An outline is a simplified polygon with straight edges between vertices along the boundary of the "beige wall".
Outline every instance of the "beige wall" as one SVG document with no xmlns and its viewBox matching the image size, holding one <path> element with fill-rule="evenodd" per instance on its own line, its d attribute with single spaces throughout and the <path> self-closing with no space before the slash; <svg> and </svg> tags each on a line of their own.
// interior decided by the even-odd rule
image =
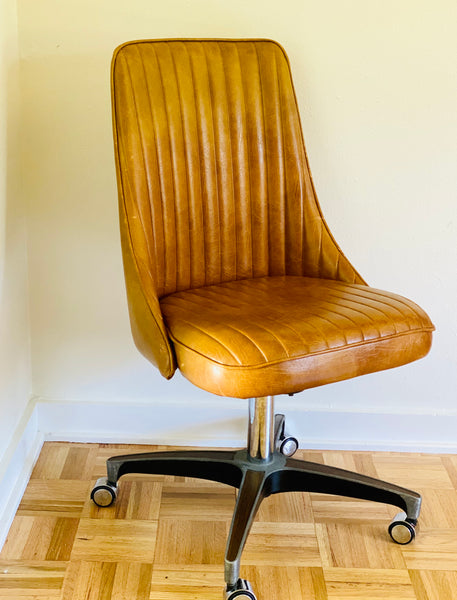
<svg viewBox="0 0 457 600">
<path fill-rule="evenodd" d="M 457 31 L 456 0 L 282 0 L 191 0 L 129 0 L 18 0 L 23 92 L 23 167 L 29 220 L 33 382 L 34 393 L 49 399 L 84 400 L 161 398 L 183 394 L 197 400 L 205 395 L 179 378 L 167 383 L 134 349 L 130 335 L 122 280 L 110 122 L 109 67 L 113 47 L 126 40 L 153 37 L 273 37 L 284 45 L 291 59 L 311 166 L 324 213 L 341 247 L 371 284 L 410 296 L 427 309 L 438 327 L 434 350 L 427 360 L 401 369 L 311 391 L 302 397 L 305 404 L 351 410 L 371 410 L 455 412 L 457 318 L 454 304 L 457 297 L 456 119 L 457 91 L 455 62 Z"/>
<path fill-rule="evenodd" d="M 30 395 L 30 359 L 25 221 L 24 208 L 20 198 L 19 174 L 19 109 L 20 101 L 18 71 L 19 64 L 17 34 L 16 5 L 14 0 L 5 0 L 0 3 L 0 460 L 22 415 Z"/>
</svg>

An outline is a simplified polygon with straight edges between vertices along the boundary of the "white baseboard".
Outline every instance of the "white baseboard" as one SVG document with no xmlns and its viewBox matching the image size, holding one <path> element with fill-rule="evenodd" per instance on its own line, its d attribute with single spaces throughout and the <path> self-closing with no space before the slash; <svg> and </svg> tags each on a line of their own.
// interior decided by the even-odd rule
<svg viewBox="0 0 457 600">
<path fill-rule="evenodd" d="M 245 445 L 247 421 L 246 416 L 247 402 L 220 399 L 212 404 L 205 401 L 188 403 L 185 399 L 169 398 L 160 402 L 154 401 L 147 403 L 62 402 L 39 400 L 37 404 L 39 428 L 46 440 L 82 442 L 155 444 L 236 447 Z M 289 432 L 299 439 L 301 447 L 312 449 L 364 450 L 457 453 L 457 412 L 436 414 L 427 413 L 407 414 L 307 409 L 292 401 L 281 399 L 277 403 L 277 412 L 285 412 Z"/>
<path fill-rule="evenodd" d="M 44 440 L 43 435 L 38 428 L 37 411 L 36 404 L 33 399 L 27 407 L 19 425 L 14 434 L 12 440 L 0 462 L 0 550 L 1 550 L 18 507 L 41 449 Z"/>
<path fill-rule="evenodd" d="M 112 443 L 142 443 L 163 445 L 240 447 L 244 445 L 246 434 L 246 401 L 219 401 L 211 403 L 205 400 L 189 403 L 184 399 L 167 399 L 142 403 L 134 402 L 91 402 L 49 401 L 43 398 L 34 398 L 30 403 L 8 449 L 0 462 L 0 549 L 3 543 L 44 441 L 58 441 Z M 288 430 L 299 439 L 301 448 L 379 451 L 432 452 L 457 453 L 457 414 L 402 414 L 324 411 L 299 406 L 296 402 L 279 399 L 277 409 L 286 413 Z"/>
<path fill-rule="evenodd" d="M 80 442 L 109 443 L 128 443 L 170 445 L 219 446 L 235 447 L 243 444 L 245 423 L 244 401 L 231 402 L 227 401 L 209 405 L 207 401 L 189 403 L 182 399 L 167 399 L 161 401 L 141 402 L 80 402 L 50 401 L 39 400 L 38 405 L 38 418 L 41 430 L 46 440 Z"/>
</svg>

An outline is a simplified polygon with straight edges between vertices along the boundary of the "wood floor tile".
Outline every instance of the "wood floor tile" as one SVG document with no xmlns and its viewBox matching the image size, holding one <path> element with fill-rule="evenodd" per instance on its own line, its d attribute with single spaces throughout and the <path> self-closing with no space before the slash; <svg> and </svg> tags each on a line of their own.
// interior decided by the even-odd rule
<svg viewBox="0 0 457 600">
<path fill-rule="evenodd" d="M 327 451 L 323 454 L 324 460 L 324 464 L 338 468 L 352 471 L 356 470 L 355 453 L 349 452 L 331 451 Z"/>
<path fill-rule="evenodd" d="M 167 587 L 155 589 L 151 591 L 150 600 L 220 600 L 222 596 L 220 586 L 217 588 L 200 588 L 197 590 L 188 587 L 184 587 L 176 588 L 178 587 L 168 585 Z"/>
<path fill-rule="evenodd" d="M 149 600 L 150 584 L 152 573 L 152 565 L 147 563 L 131 562 L 75 561 L 69 567 L 63 590 L 62 600 Z"/>
<path fill-rule="evenodd" d="M 193 521 L 173 519 L 164 519 L 159 522 L 154 566 L 168 567 L 172 565 L 190 565 L 223 564 L 227 532 L 227 525 L 225 521 L 206 521 L 202 519 Z"/>
<path fill-rule="evenodd" d="M 453 455 L 447 455 L 441 457 L 441 462 L 442 462 L 455 489 L 457 490 L 457 456 Z"/>
<path fill-rule="evenodd" d="M 90 485 L 88 481 L 59 480 L 53 480 L 33 479 L 29 482 L 17 512 L 18 515 L 27 516 L 37 516 L 64 517 L 77 518 L 81 517 L 84 506 L 87 502 L 90 491 Z"/>
<path fill-rule="evenodd" d="M 246 578 L 251 582 L 258 598 L 260 599 L 283 600 L 327 600 L 326 584 L 324 579 L 323 570 L 319 567 L 302 567 L 286 566 L 282 567 L 268 566 L 255 566 L 243 564 L 242 568 Z"/>
<path fill-rule="evenodd" d="M 71 560 L 84 560 L 89 561 L 102 560 L 106 562 L 119 562 L 127 559 L 131 562 L 152 562 L 154 558 L 157 529 L 157 521 L 108 520 L 102 519 L 81 519 L 75 539 L 71 556 Z"/>
<path fill-rule="evenodd" d="M 243 553 L 243 563 L 247 565 L 259 566 L 270 565 L 321 567 L 321 562 L 317 540 L 313 524 L 305 523 L 294 523 L 293 528 L 287 523 L 276 523 L 254 522 Z"/>
<path fill-rule="evenodd" d="M 41 451 L 31 476 L 31 479 L 59 479 L 63 470 L 70 448 L 69 444 L 47 442 L 49 443 L 44 444 Z"/>
<path fill-rule="evenodd" d="M 49 517 L 16 516 L 14 520 L 0 556 L 0 559 L 9 560 L 34 560 L 43 561 L 47 560 L 58 561 L 69 561 L 78 526 L 78 519 L 69 518 Z"/>
<path fill-rule="evenodd" d="M 221 596 L 220 585 L 218 591 L 215 589 L 203 588 L 198 590 L 194 590 L 187 588 L 183 588 L 177 589 L 169 587 L 165 589 L 152 591 L 150 596 L 150 600 L 220 600 Z"/>
<path fill-rule="evenodd" d="M 264 500 L 261 505 L 256 520 L 262 522 L 291 523 L 313 523 L 313 513 L 311 505 L 310 493 L 293 492 L 295 493 L 276 494 L 269 497 Z"/>
<path fill-rule="evenodd" d="M 316 531 L 323 568 L 346 568 L 351 569 L 356 568 L 379 569 L 405 569 L 405 563 L 400 546 L 392 543 L 386 534 L 384 524 L 368 525 L 347 524 L 339 523 L 315 523 Z"/>
<path fill-rule="evenodd" d="M 67 566 L 67 562 L 12 561 L 0 561 L 0 600 L 19 598 L 22 600 L 29 598 L 36 598 L 40 600 L 58 600 L 61 596 L 62 588 Z"/>
<path fill-rule="evenodd" d="M 368 476 L 376 478 L 380 477 L 377 471 L 374 461 L 373 454 L 365 452 L 353 452 L 327 451 L 322 453 L 322 463 L 327 465 L 346 470 L 353 471 Z"/>
<path fill-rule="evenodd" d="M 393 515 L 391 510 L 384 504 L 353 499 L 345 498 L 339 498 L 331 495 L 319 494 L 311 494 L 312 511 L 315 523 L 333 523 L 360 524 L 365 523 L 369 525 L 376 521 L 384 524 L 386 530 Z"/>
<path fill-rule="evenodd" d="M 410 576 L 416 596 L 417 600 L 457 600 L 457 571 L 410 570 Z"/>
<path fill-rule="evenodd" d="M 324 457 L 324 452 L 319 450 L 307 450 L 299 449 L 293 457 L 305 461 L 314 462 L 320 464 L 326 464 Z"/>
<path fill-rule="evenodd" d="M 212 521 L 218 520 L 227 521 L 231 521 L 235 504 L 235 493 L 234 489 L 227 486 L 221 486 L 213 487 L 200 485 L 194 486 L 188 483 L 164 483 L 162 491 L 159 516 L 161 518 L 170 518 L 196 520 L 201 520 L 203 515 L 205 520 Z"/>
<path fill-rule="evenodd" d="M 422 495 L 422 505 L 420 517 L 420 527 L 427 529 L 457 529 L 457 490 L 444 490 L 424 489 Z"/>
<path fill-rule="evenodd" d="M 406 570 L 384 569 L 358 569 L 338 568 L 324 569 L 324 576 L 327 588 L 328 600 L 384 600 L 388 598 L 395 598 L 395 600 L 415 600 L 416 597 L 412 583 Z M 438 596 L 435 600 L 440 600 Z"/>
<path fill-rule="evenodd" d="M 222 596 L 221 590 L 223 579 L 223 564 L 217 565 L 204 565 L 202 568 L 194 565 L 187 567 L 183 566 L 173 569 L 160 566 L 155 566 L 153 570 L 150 591 L 150 600 L 173 600 L 177 599 L 188 600 L 194 599 L 198 600 L 201 598 L 205 600 L 219 600 Z"/>
<path fill-rule="evenodd" d="M 412 544 L 403 547 L 402 552 L 408 569 L 423 570 L 429 569 L 433 571 L 440 570 L 457 571 L 457 529 L 429 529 L 421 528 L 420 533 Z"/>
<path fill-rule="evenodd" d="M 370 453 L 364 452 L 353 452 L 354 459 L 355 471 L 359 473 L 370 477 L 379 478 L 379 475 L 376 469 L 374 462 L 373 457 Z"/>
<path fill-rule="evenodd" d="M 453 489 L 452 482 L 446 469 L 439 455 L 409 455 L 405 457 L 404 455 L 393 455 L 377 453 L 373 460 L 379 478 L 412 489 L 419 491 L 426 489 L 433 489 L 438 490 Z"/>
<path fill-rule="evenodd" d="M 94 444 L 87 444 L 79 445 L 75 444 L 70 447 L 59 479 L 68 479 L 72 480 L 76 479 L 87 480 L 91 479 L 99 449 L 98 445 Z"/>
</svg>

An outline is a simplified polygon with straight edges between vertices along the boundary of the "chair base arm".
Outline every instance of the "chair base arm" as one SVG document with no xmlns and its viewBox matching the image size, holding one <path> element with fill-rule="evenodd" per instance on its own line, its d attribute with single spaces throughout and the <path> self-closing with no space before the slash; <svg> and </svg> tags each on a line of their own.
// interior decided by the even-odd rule
<svg viewBox="0 0 457 600">
<path fill-rule="evenodd" d="M 374 478 L 338 468 L 311 462 L 287 458 L 276 449 L 268 460 L 253 460 L 247 449 L 235 451 L 192 450 L 145 453 L 112 457 L 107 462 L 107 477 L 99 487 L 92 490 L 93 499 L 109 490 L 113 491 L 113 502 L 116 496 L 117 482 L 122 476 L 129 473 L 158 474 L 192 477 L 223 483 L 239 489 L 226 549 L 225 566 L 225 578 L 228 589 L 233 589 L 239 579 L 241 555 L 248 535 L 262 500 L 272 494 L 287 492 L 304 491 L 356 498 L 394 505 L 404 510 L 403 527 L 416 524 L 420 514 L 421 498 L 418 493 Z M 392 524 L 389 530 L 393 540 L 398 541 L 391 532 Z M 400 531 L 398 524 L 395 528 Z"/>
</svg>

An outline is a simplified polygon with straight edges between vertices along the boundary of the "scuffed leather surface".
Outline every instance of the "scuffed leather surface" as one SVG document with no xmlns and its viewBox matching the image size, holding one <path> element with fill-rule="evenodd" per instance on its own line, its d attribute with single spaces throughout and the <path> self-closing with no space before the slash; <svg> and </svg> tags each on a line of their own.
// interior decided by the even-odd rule
<svg viewBox="0 0 457 600">
<path fill-rule="evenodd" d="M 114 136 L 123 255 L 132 332 L 138 349 L 168 378 L 172 376 L 178 363 L 185 376 L 206 389 L 227 395 L 254 395 L 256 377 L 275 385 L 266 394 L 288 392 L 373 370 L 375 343 L 393 349 L 392 359 L 380 360 L 380 364 L 402 364 L 418 357 L 429 343 L 430 333 L 418 332 L 393 336 L 381 336 L 381 341 L 344 345 L 345 362 L 353 367 L 336 369 L 323 351 L 312 350 L 318 339 L 312 336 L 305 344 L 291 336 L 285 352 L 283 342 L 260 340 L 263 351 L 256 350 L 244 335 L 230 335 L 241 344 L 235 353 L 242 361 L 232 365 L 212 336 L 206 345 L 199 336 L 198 351 L 189 341 L 170 302 L 179 300 L 177 294 L 221 286 L 220 291 L 245 280 L 292 277 L 339 282 L 368 287 L 337 246 L 320 212 L 307 162 L 296 101 L 287 58 L 280 45 L 268 40 L 158 40 L 131 42 L 116 49 L 112 65 L 112 93 Z M 217 375 L 218 382 L 206 387 L 207 371 L 217 364 L 231 373 Z M 355 334 L 358 326 L 348 331 L 349 321 L 343 318 L 344 334 L 329 327 L 324 330 L 333 338 Z M 217 321 L 222 329 L 226 307 L 218 316 L 209 304 L 207 319 Z M 265 363 L 253 361 L 255 352 L 269 356 Z M 243 367 L 251 371 L 248 379 L 237 372 Z M 277 365 L 264 378 L 265 364 Z M 328 303 L 320 306 L 322 320 Z M 239 307 L 239 321 L 247 321 Z M 307 347 L 312 349 L 305 360 L 303 353 Z M 231 381 L 228 387 L 221 381 L 225 377 Z M 243 310 L 248 308 L 240 296 Z"/>
<path fill-rule="evenodd" d="M 396 366 L 423 356 L 429 349 L 433 327 L 427 315 L 414 303 L 399 296 L 364 286 L 314 278 L 294 277 L 268 277 L 220 284 L 173 294 L 162 299 L 161 306 L 167 326 L 174 343 L 179 367 L 193 383 L 217 394 L 242 397 L 261 396 L 295 391 L 331 380 L 335 381 Z M 316 383 L 316 373 L 325 380 Z"/>
</svg>

